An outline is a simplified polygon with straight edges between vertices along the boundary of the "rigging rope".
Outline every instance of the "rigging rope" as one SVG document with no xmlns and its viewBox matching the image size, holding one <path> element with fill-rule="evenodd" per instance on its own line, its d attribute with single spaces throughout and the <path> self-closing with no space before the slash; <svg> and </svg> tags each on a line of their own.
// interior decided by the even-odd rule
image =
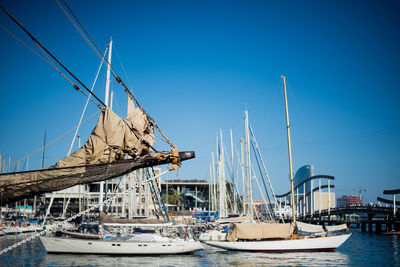
<svg viewBox="0 0 400 267">
<path fill-rule="evenodd" d="M 20 27 L 32 40 L 35 43 L 42 49 L 66 71 L 80 84 L 84 87 L 84 89 L 94 96 L 99 103 L 98 106 L 102 110 L 104 106 L 105 108 L 105 105 L 96 95 L 91 92 L 90 91 L 83 82 L 82 82 L 65 66 L 48 50 L 24 27 L 17 19 L 13 16 L 1 5 L 0 6 L 0 10 L 2 11 Z M 73 86 L 76 90 L 80 90 L 82 92 L 77 84 L 73 84 Z"/>
<path fill-rule="evenodd" d="M 148 179 L 134 186 L 133 186 L 126 190 L 117 194 L 116 194 L 100 203 L 97 204 L 83 211 L 82 211 L 75 215 L 61 222 L 54 225 L 52 225 L 48 227 L 44 230 L 29 237 L 10 246 L 2 250 L 0 250 L 0 255 L 1 255 L 18 247 L 34 239 L 43 235 L 44 235 L 51 230 L 55 229 L 58 227 L 70 222 L 75 219 L 84 215 L 89 212 L 99 208 L 100 206 L 109 204 L 113 201 L 117 199 L 123 194 L 127 193 L 139 187 L 144 185 L 149 182 L 158 178 L 170 171 L 170 168 L 162 173 L 154 177 Z"/>
<path fill-rule="evenodd" d="M 100 50 L 93 41 L 89 35 L 80 23 L 78 19 L 74 16 L 78 23 L 85 32 L 84 34 L 81 29 L 79 27 L 75 22 L 73 18 L 71 18 L 71 17 L 62 5 L 58 0 L 55 0 L 56 3 L 70 22 L 78 32 L 85 41 L 100 58 L 103 58 L 102 54 Z M 65 1 L 63 1 L 66 6 L 71 13 L 73 14 L 71 10 L 69 8 Z M 88 36 L 87 38 L 86 36 L 87 34 Z M 90 40 L 88 38 L 89 36 Z"/>
<path fill-rule="evenodd" d="M 67 155 L 68 156 L 70 155 L 74 142 L 79 130 L 79 127 L 83 118 L 84 114 L 85 114 L 88 103 L 91 98 L 91 95 L 89 95 L 87 99 L 83 110 L 81 116 L 79 120 L 78 127 L 77 127 L 72 141 Z M 94 87 L 97 81 L 98 76 L 100 72 L 101 68 L 103 64 L 103 60 L 100 63 L 99 67 L 94 80 L 92 84 L 91 89 L 90 91 L 93 92 Z M 107 52 L 107 47 L 103 55 L 105 56 Z M 105 57 L 102 58 L 104 59 Z"/>
<path fill-rule="evenodd" d="M 110 62 L 106 59 L 104 59 L 110 68 L 111 73 L 115 78 L 117 82 L 123 86 L 125 92 L 131 99 L 135 101 L 138 107 L 146 114 L 147 118 L 152 125 L 156 128 L 165 139 L 165 142 L 169 144 L 172 148 L 176 148 L 174 144 L 168 139 L 156 123 L 154 119 L 149 115 L 141 105 L 136 97 L 130 89 L 126 85 L 122 80 Z M 57 4 L 62 10 L 69 20 L 82 36 L 82 30 L 87 36 L 83 37 L 88 43 L 89 39 L 91 43 L 89 45 L 98 57 L 102 57 L 100 50 L 94 41 L 79 20 L 72 10 L 64 0 L 62 0 L 65 6 L 71 14 L 77 23 L 73 22 L 71 17 L 66 11 L 58 0 L 55 0 Z M 78 23 L 81 29 L 77 29 L 77 25 Z"/>
<path fill-rule="evenodd" d="M 15 35 L 8 30 L 5 26 L 1 25 L 0 26 L 0 27 L 15 39 L 27 48 L 45 62 L 51 67 L 54 69 L 61 75 L 73 86 L 75 85 L 65 74 L 60 71 L 57 67 L 40 47 L 39 45 L 39 48 L 42 52 L 46 58 L 43 57 L 32 48 L 20 39 Z M 98 104 L 94 102 L 96 105 Z"/>
<path fill-rule="evenodd" d="M 85 120 L 73 128 L 63 134 L 57 138 L 52 141 L 48 144 L 44 146 L 21 158 L 9 164 L 9 166 L 16 164 L 19 161 L 21 161 L 25 159 L 30 157 L 32 155 L 38 152 L 39 152 L 45 148 L 46 148 L 54 143 L 65 136 L 70 133 L 78 127 L 86 122 L 93 117 L 98 113 L 101 111 L 99 110 Z"/>
</svg>

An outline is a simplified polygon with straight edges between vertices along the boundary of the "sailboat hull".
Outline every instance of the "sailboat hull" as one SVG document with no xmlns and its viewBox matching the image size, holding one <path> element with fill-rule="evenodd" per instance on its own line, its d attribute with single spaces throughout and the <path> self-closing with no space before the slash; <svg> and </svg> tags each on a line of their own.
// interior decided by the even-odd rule
<svg viewBox="0 0 400 267">
<path fill-rule="evenodd" d="M 203 247 L 200 242 L 183 240 L 175 241 L 156 242 L 124 241 L 98 240 L 93 240 L 70 238 L 44 237 L 39 237 L 42 243 L 48 253 L 59 253 L 82 254 L 96 254 L 119 255 L 136 255 L 169 254 L 182 254 L 191 253 L 195 251 L 203 249 Z"/>
<path fill-rule="evenodd" d="M 309 238 L 299 239 L 283 240 L 263 241 L 232 242 L 226 241 L 206 241 L 205 243 L 212 246 L 228 250 L 253 252 L 274 253 L 304 252 L 326 252 L 333 251 L 342 244 L 349 238 L 351 234 L 345 234 L 341 235 L 324 237 Z"/>
</svg>

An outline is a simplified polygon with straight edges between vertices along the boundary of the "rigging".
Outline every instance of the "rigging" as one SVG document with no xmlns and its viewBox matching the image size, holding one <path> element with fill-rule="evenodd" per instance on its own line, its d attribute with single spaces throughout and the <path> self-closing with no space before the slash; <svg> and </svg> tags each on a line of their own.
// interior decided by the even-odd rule
<svg viewBox="0 0 400 267">
<path fill-rule="evenodd" d="M 66 71 L 80 84 L 92 95 L 96 98 L 95 99 L 101 104 L 97 104 L 100 109 L 104 109 L 105 105 L 95 94 L 88 89 L 86 85 L 82 82 L 65 66 L 48 50 L 23 26 L 17 19 L 13 16 L 1 5 L 0 6 L 0 10 L 2 11 L 18 25 L 32 40 L 35 43 L 39 46 L 39 48 L 43 50 L 52 58 Z M 74 83 L 73 84 L 73 88 L 81 92 L 86 95 L 80 88 L 79 86 Z M 63 75 L 68 81 L 69 79 L 67 78 Z"/>
<path fill-rule="evenodd" d="M 103 58 L 100 50 L 85 28 L 79 20 L 72 10 L 64 0 L 62 0 L 63 4 L 68 9 L 68 13 L 63 6 L 58 0 L 54 0 L 57 4 L 71 23 L 76 29 L 82 37 L 88 44 L 92 49 L 98 57 Z M 176 147 L 166 136 L 156 123 L 154 119 L 149 115 L 141 105 L 136 97 L 133 93 L 127 86 L 120 77 L 116 71 L 107 59 L 103 59 L 110 68 L 112 74 L 115 78 L 117 82 L 123 86 L 125 92 L 131 99 L 135 101 L 138 106 L 146 115 L 149 122 L 159 131 L 163 138 L 162 140 L 170 145 L 172 149 L 176 149 Z M 78 29 L 78 25 L 79 25 L 81 29 Z M 73 21 L 75 19 L 76 23 Z M 86 36 L 82 35 L 86 34 Z"/>
</svg>

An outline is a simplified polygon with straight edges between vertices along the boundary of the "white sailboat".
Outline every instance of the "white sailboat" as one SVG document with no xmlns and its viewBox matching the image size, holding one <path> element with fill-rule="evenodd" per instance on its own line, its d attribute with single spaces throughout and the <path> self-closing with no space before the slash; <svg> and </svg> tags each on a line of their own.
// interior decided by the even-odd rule
<svg viewBox="0 0 400 267">
<path fill-rule="evenodd" d="M 157 234 L 142 234 L 134 235 L 126 235 L 120 238 L 112 239 L 87 239 L 63 237 L 39 237 L 42 243 L 48 253 L 62 253 L 85 254 L 104 254 L 111 255 L 115 254 L 120 255 L 148 255 L 155 254 L 159 255 L 164 254 L 180 254 L 191 253 L 198 250 L 202 250 L 203 248 L 200 242 L 194 241 L 193 239 L 185 240 L 177 238 L 175 239 L 164 237 Z"/>
<path fill-rule="evenodd" d="M 291 152 L 289 119 L 286 89 L 286 77 L 282 75 L 284 91 L 288 145 L 289 163 L 291 193 L 292 215 L 292 223 L 248 223 L 234 224 L 228 233 L 225 240 L 217 241 L 205 241 L 206 244 L 216 247 L 228 250 L 255 252 L 284 253 L 287 252 L 306 252 L 333 251 L 345 242 L 349 238 L 351 234 L 347 232 L 347 225 L 331 226 L 325 227 L 296 222 L 294 195 L 294 191 Z"/>
<path fill-rule="evenodd" d="M 123 219 L 110 217 L 101 212 L 99 220 L 102 230 L 101 235 L 85 234 L 70 232 L 65 232 L 63 237 L 44 236 L 39 238 L 48 253 L 106 254 L 110 255 L 117 254 L 129 255 L 172 254 L 178 254 L 191 253 L 198 250 L 202 250 L 203 247 L 201 243 L 190 238 L 180 238 L 173 234 L 174 229 L 172 224 L 162 220 L 152 219 Z"/>
</svg>

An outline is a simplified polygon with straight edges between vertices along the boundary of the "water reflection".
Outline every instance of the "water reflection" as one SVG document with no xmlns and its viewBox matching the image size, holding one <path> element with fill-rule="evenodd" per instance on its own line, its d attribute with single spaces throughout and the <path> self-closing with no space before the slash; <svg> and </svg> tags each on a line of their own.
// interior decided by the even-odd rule
<svg viewBox="0 0 400 267">
<path fill-rule="evenodd" d="M 146 257 L 138 256 L 117 256 L 95 255 L 75 255 L 71 257 L 71 255 L 67 255 L 47 254 L 43 259 L 43 265 L 48 266 L 132 266 L 136 265 L 153 266 L 199 266 L 201 257 L 202 256 L 192 255 L 166 256 L 158 257 L 150 256 Z"/>
<path fill-rule="evenodd" d="M 223 265 L 246 266 L 264 265 L 273 266 L 280 266 L 284 265 L 297 266 L 321 266 L 325 265 L 334 266 L 347 266 L 350 264 L 349 257 L 342 253 L 338 252 L 304 253 L 285 253 L 281 254 L 265 253 L 256 253 L 219 251 L 213 253 L 208 252 L 208 258 L 211 263 L 216 262 Z"/>
<path fill-rule="evenodd" d="M 230 252 L 215 248 L 205 245 L 205 250 L 189 255 L 176 255 L 158 257 L 156 256 L 123 256 L 89 255 L 47 254 L 42 245 L 40 240 L 36 239 L 0 257 L 0 266 L 76 266 L 128 266 L 133 265 L 156 266 L 256 266 L 264 265 L 265 266 L 370 266 L 377 265 L 384 266 L 395 265 L 400 266 L 400 253 L 399 238 L 396 236 L 386 236 L 366 233 L 354 232 L 348 241 L 335 252 L 271 254 L 261 253 Z M 29 236 L 29 234 L 14 236 L 0 236 L 0 250 L 19 241 Z"/>
</svg>

